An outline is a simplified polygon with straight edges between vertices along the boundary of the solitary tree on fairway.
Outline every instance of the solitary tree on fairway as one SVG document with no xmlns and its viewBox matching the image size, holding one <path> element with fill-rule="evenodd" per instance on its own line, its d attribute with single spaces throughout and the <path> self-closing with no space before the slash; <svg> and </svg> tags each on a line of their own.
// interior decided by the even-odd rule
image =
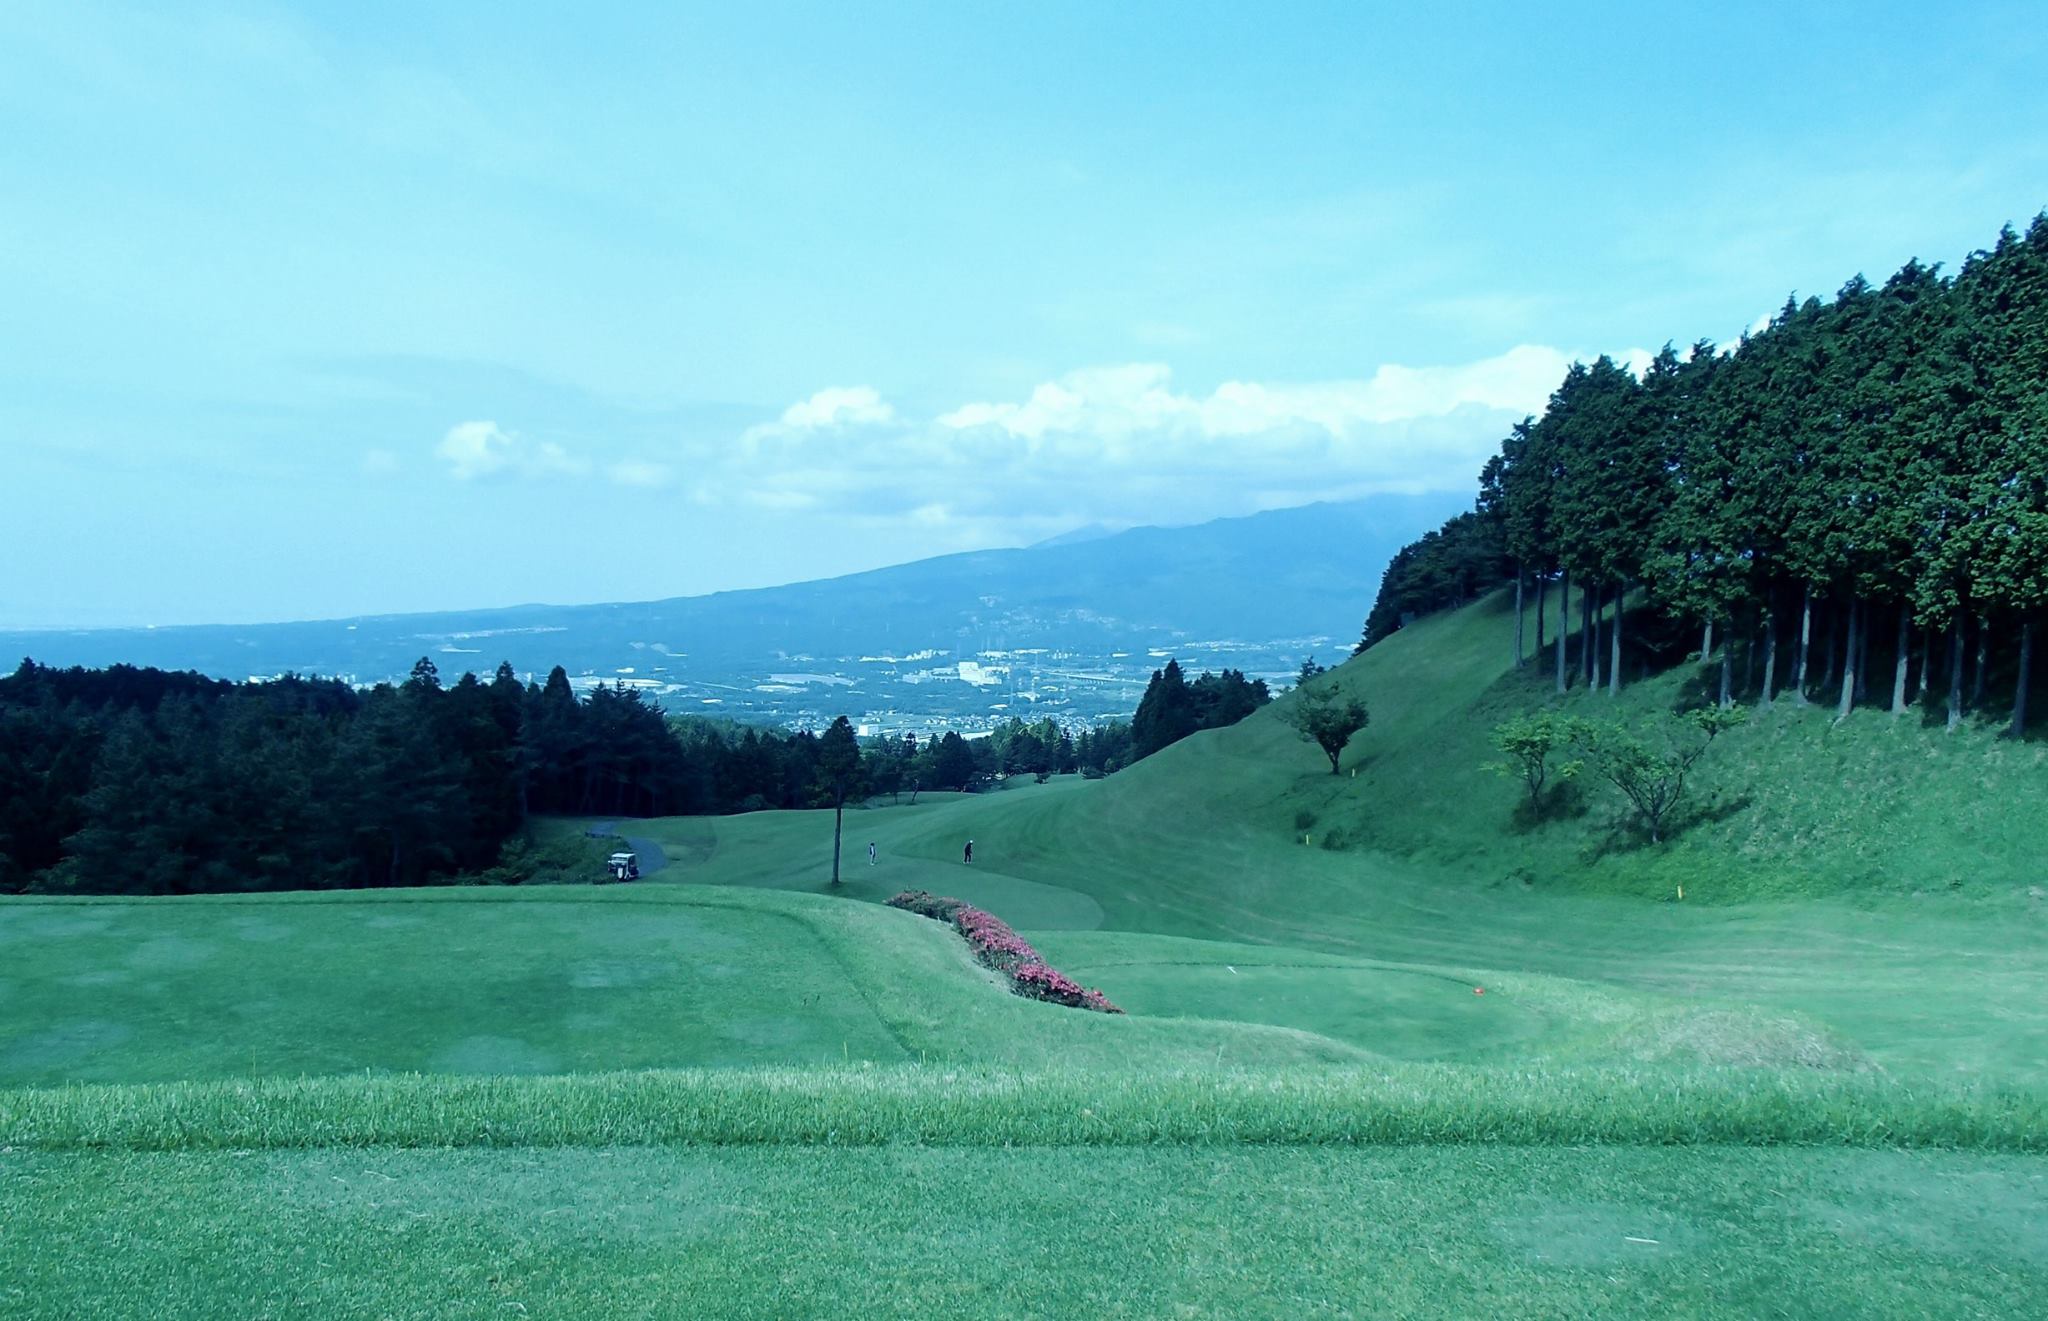
<svg viewBox="0 0 2048 1321">
<path fill-rule="evenodd" d="M 832 884 L 840 884 L 841 841 L 844 803 L 854 790 L 860 772 L 860 750 L 848 717 L 837 717 L 818 743 L 818 782 L 835 808 L 835 819 Z"/>
<path fill-rule="evenodd" d="M 1328 758 L 1333 776 L 1340 773 L 1340 756 L 1350 739 L 1369 724 L 1369 712 L 1361 700 L 1344 696 L 1337 687 L 1299 689 L 1295 701 L 1281 717 L 1305 739 L 1318 745 Z"/>
</svg>

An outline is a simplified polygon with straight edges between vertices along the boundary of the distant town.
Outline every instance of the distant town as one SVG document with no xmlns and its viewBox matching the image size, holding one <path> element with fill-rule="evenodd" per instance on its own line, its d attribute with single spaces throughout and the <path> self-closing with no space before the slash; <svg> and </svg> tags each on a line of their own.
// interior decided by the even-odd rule
<svg viewBox="0 0 2048 1321">
<path fill-rule="evenodd" d="M 582 695 L 599 686 L 620 686 L 641 692 L 673 715 L 702 715 L 794 729 L 822 727 L 842 713 L 852 718 L 861 737 L 955 730 L 972 737 L 1016 717 L 1034 721 L 1048 717 L 1077 729 L 1131 716 L 1153 672 L 1175 656 L 1191 676 L 1206 670 L 1236 669 L 1279 687 L 1291 682 L 1307 656 L 1336 661 L 1346 647 L 1331 636 L 1264 641 L 1208 640 L 1134 651 L 1095 652 L 1038 647 L 958 653 L 930 648 L 899 654 L 844 656 L 778 654 L 749 669 L 727 662 L 699 668 L 685 653 L 657 644 L 630 643 L 635 663 L 570 673 L 570 684 Z M 452 637 L 426 652 L 449 678 L 478 665 L 489 652 L 467 644 L 472 638 Z M 405 675 L 341 676 L 359 686 L 401 681 Z M 522 681 L 544 681 L 545 674 L 520 671 Z"/>
</svg>

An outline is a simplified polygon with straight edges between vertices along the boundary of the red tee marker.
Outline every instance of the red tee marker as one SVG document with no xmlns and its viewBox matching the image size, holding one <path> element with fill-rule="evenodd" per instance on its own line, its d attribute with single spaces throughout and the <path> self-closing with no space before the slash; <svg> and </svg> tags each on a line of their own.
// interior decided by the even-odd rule
<svg viewBox="0 0 2048 1321">
<path fill-rule="evenodd" d="M 1483 987 L 1474 987 L 1473 992 L 1476 995 L 1483 996 L 1485 993 Z"/>
</svg>

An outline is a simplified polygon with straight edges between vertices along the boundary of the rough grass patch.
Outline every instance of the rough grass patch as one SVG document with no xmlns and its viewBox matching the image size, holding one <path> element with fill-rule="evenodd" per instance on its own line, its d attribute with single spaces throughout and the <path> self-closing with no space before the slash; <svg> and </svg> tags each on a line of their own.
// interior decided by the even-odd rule
<svg viewBox="0 0 2048 1321">
<path fill-rule="evenodd" d="M 639 1145 L 978 1146 L 1719 1145 L 2048 1151 L 2048 1098 L 2038 1091 L 1965 1083 L 1906 1085 L 1878 1074 L 1756 1069 L 1524 1069 L 1426 1065 L 1300 1071 L 1032 1070 L 905 1065 L 867 1068 L 737 1068 L 517 1077 L 380 1076 L 134 1085 L 85 1085 L 0 1092 L 0 1147 L 42 1150 L 215 1150 L 332 1147 L 538 1147 Z"/>
</svg>

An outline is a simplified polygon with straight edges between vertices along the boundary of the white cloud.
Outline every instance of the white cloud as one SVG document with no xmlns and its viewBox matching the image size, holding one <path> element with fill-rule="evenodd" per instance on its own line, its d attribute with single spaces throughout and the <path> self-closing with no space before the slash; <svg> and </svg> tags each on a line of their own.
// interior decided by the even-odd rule
<svg viewBox="0 0 2048 1321">
<path fill-rule="evenodd" d="M 1725 356 L 1735 352 L 1740 348 L 1744 338 L 1756 338 L 1769 328 L 1775 318 L 1775 313 L 1767 312 L 1760 315 L 1746 330 L 1743 335 L 1729 340 L 1719 342 L 1715 347 L 1716 355 Z"/>
<path fill-rule="evenodd" d="M 788 406 L 775 421 L 751 426 L 741 437 L 743 450 L 751 456 L 771 447 L 778 452 L 789 445 L 822 436 L 843 437 L 856 432 L 891 425 L 898 421 L 895 409 L 871 385 L 828 387 Z"/>
<path fill-rule="evenodd" d="M 506 465 L 514 439 L 491 421 L 468 421 L 450 428 L 436 448 L 436 454 L 449 465 L 451 475 L 460 480 L 467 480 L 497 472 Z"/>
<path fill-rule="evenodd" d="M 609 464 L 605 470 L 607 477 L 615 483 L 624 486 L 647 488 L 656 488 L 666 486 L 673 480 L 674 472 L 669 465 L 641 460 L 628 459 Z"/>
<path fill-rule="evenodd" d="M 1467 407 L 1521 414 L 1540 412 L 1573 358 L 1553 348 L 1525 345 L 1472 364 L 1419 368 L 1388 364 L 1366 379 L 1304 384 L 1272 384 L 1228 380 L 1204 397 L 1173 392 L 1168 368 L 1155 363 L 1081 370 L 1039 386 L 1023 402 L 969 403 L 939 417 L 939 424 L 956 429 L 996 426 L 1014 436 L 1036 439 L 1054 432 L 1085 432 L 1112 439 L 1153 431 L 1210 438 L 1246 437 L 1302 425 L 1340 439 L 1362 427 L 1446 416 Z M 1638 348 L 1623 355 L 1626 362 L 1647 362 L 1652 355 Z"/>
<path fill-rule="evenodd" d="M 870 389 L 824 390 L 746 434 L 747 443 L 712 457 L 700 477 L 700 498 L 735 498 L 768 510 L 836 510 L 933 526 L 1026 527 L 1099 521 L 1120 524 L 1180 521 L 1371 493 L 1471 488 L 1480 465 L 1515 421 L 1543 410 L 1574 356 L 1547 346 L 1526 345 L 1471 363 L 1416 367 L 1388 364 L 1361 378 L 1308 383 L 1229 380 L 1205 392 L 1176 389 L 1169 367 L 1155 362 L 1098 366 L 1066 373 L 1015 398 L 967 401 L 927 421 L 899 416 Z M 1651 358 L 1645 350 L 1614 355 L 1637 370 Z"/>
<path fill-rule="evenodd" d="M 1557 348 L 1527 344 L 1475 362 L 1418 366 L 1387 364 L 1356 378 L 1306 382 L 1234 379 L 1208 388 L 1182 388 L 1163 362 L 1110 364 L 1071 371 L 1013 395 L 982 398 L 927 412 L 902 412 L 869 386 L 838 386 L 818 391 L 742 431 L 741 442 L 702 432 L 656 446 L 643 434 L 585 460 L 484 419 L 451 426 L 435 451 L 449 473 L 463 482 L 585 472 L 624 488 L 667 488 L 697 506 L 749 509 L 764 518 L 818 513 L 925 528 L 941 539 L 1028 540 L 1089 521 L 1113 525 L 1177 522 L 1364 494 L 1471 490 L 1480 465 L 1517 419 L 1541 411 L 1574 357 Z M 1651 355 L 1632 349 L 1614 356 L 1639 368 Z"/>
<path fill-rule="evenodd" d="M 456 480 L 468 481 L 502 474 L 535 477 L 554 475 L 580 475 L 588 471 L 588 462 L 573 456 L 552 440 L 532 445 L 516 434 L 505 431 L 492 420 L 464 421 L 450 428 L 434 450 Z"/>
<path fill-rule="evenodd" d="M 850 425 L 869 425 L 891 422 L 895 417 L 894 409 L 873 387 L 831 387 L 818 391 L 807 399 L 791 405 L 781 415 L 781 426 L 795 430 L 809 430 Z"/>
</svg>

